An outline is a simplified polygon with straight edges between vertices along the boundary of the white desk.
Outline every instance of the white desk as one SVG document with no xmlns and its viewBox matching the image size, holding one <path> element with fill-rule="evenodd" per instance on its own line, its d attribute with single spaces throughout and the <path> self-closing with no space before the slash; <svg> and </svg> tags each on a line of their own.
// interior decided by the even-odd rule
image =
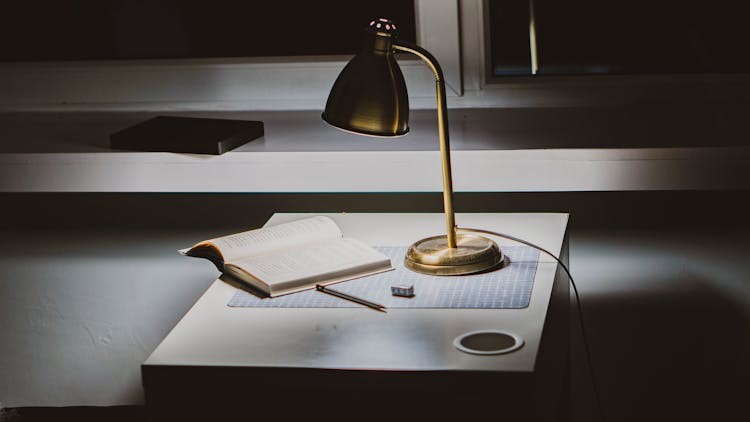
<svg viewBox="0 0 750 422">
<path fill-rule="evenodd" d="M 523 414 L 534 413 L 536 419 L 555 418 L 564 389 L 563 376 L 567 358 L 567 283 L 553 259 L 540 255 L 529 306 L 523 309 L 390 309 L 384 314 L 365 308 L 312 309 L 232 308 L 225 306 L 236 290 L 220 280 L 216 280 L 142 365 L 147 404 L 167 408 L 194 397 L 222 406 L 233 401 L 228 397 L 260 398 L 263 404 L 282 406 L 294 397 L 311 397 L 317 392 L 345 391 L 347 401 L 417 395 L 416 399 L 439 400 L 441 392 L 460 402 L 478 400 L 492 407 L 492 403 L 516 403 L 520 397 L 524 404 L 509 404 L 502 412 Z M 407 245 L 417 239 L 441 233 L 444 222 L 442 214 L 327 214 L 337 222 L 345 234 L 373 245 Z M 458 214 L 457 219 L 459 226 L 482 228 L 519 236 L 567 258 L 566 214 Z M 451 344 L 457 335 L 480 329 L 507 330 L 521 336 L 525 343 L 521 349 L 505 355 L 481 356 L 460 352 Z M 275 214 L 266 225 L 273 225 L 307 216 L 303 214 Z M 513 242 L 498 240 L 501 247 Z M 542 399 L 546 406 L 535 406 Z"/>
</svg>

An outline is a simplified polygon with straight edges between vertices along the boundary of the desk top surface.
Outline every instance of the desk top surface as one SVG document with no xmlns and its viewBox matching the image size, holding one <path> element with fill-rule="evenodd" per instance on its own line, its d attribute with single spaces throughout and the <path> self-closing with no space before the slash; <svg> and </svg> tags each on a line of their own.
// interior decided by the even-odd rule
<svg viewBox="0 0 750 422">
<path fill-rule="evenodd" d="M 144 366 L 216 366 L 351 369 L 482 371 L 533 371 L 557 266 L 552 258 L 540 256 L 529 306 L 523 309 L 390 309 L 385 314 L 365 308 L 233 308 L 225 306 L 237 289 L 217 279 L 162 342 L 145 362 Z M 441 233 L 445 224 L 443 214 L 347 214 L 326 214 L 335 220 L 346 236 L 356 238 L 372 245 L 407 245 L 418 239 Z M 457 214 L 457 223 L 462 227 L 486 229 L 521 237 L 559 255 L 564 244 L 568 214 L 501 214 Z M 524 347 L 506 355 L 478 356 L 459 352 L 453 345 L 454 338 L 461 334 L 482 329 L 511 331 L 524 339 Z M 309 214 L 275 214 L 265 225 L 272 225 L 309 216 Z M 516 243 L 498 238 L 500 247 Z"/>
</svg>

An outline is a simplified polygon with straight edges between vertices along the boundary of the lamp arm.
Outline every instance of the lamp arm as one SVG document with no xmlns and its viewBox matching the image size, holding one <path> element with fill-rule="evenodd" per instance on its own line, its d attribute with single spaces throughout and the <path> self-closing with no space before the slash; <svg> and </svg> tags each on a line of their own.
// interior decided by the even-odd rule
<svg viewBox="0 0 750 422">
<path fill-rule="evenodd" d="M 443 191 L 444 212 L 446 217 L 446 225 L 447 243 L 450 248 L 456 248 L 456 229 L 455 216 L 453 206 L 453 191 L 449 139 L 447 113 L 446 91 L 444 78 L 442 70 L 438 62 L 432 54 L 418 45 L 412 44 L 402 40 L 396 40 L 393 45 L 393 49 L 414 54 L 424 61 L 431 68 L 436 80 L 437 106 L 440 149 L 442 161 Z"/>
</svg>

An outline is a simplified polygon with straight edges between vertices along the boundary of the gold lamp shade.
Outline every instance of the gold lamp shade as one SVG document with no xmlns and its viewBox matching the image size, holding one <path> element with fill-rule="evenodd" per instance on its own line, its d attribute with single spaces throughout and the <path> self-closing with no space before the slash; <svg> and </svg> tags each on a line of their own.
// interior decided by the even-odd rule
<svg viewBox="0 0 750 422">
<path fill-rule="evenodd" d="M 409 108 L 407 90 L 402 73 L 393 55 L 393 40 L 397 33 L 393 23 L 384 19 L 373 20 L 367 30 L 367 35 L 362 50 L 352 58 L 337 78 L 330 92 L 322 118 L 330 124 L 341 129 L 367 135 L 392 137 L 402 135 L 408 132 Z"/>
</svg>

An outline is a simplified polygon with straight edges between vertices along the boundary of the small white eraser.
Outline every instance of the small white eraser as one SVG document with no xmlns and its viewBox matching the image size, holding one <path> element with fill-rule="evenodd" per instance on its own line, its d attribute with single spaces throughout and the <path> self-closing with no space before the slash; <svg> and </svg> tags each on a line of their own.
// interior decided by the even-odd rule
<svg viewBox="0 0 750 422">
<path fill-rule="evenodd" d="M 414 296 L 414 285 L 391 285 L 391 291 L 393 296 L 410 297 Z"/>
</svg>

